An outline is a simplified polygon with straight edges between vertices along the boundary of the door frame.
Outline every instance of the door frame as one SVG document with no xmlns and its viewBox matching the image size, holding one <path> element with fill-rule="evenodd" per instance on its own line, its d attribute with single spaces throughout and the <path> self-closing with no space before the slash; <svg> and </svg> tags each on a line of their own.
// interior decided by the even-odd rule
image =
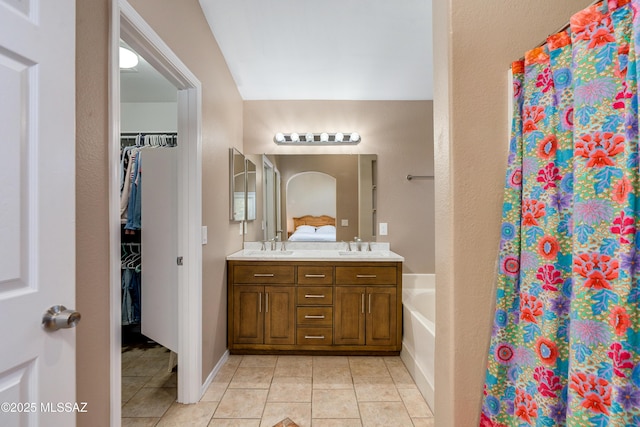
<svg viewBox="0 0 640 427">
<path fill-rule="evenodd" d="M 126 0 L 112 0 L 109 51 L 110 64 L 109 123 L 109 214 L 110 248 L 110 411 L 112 426 L 119 426 L 121 417 L 121 304 L 119 183 L 120 122 L 120 86 L 119 47 L 121 38 L 142 56 L 178 89 L 178 132 L 180 139 L 178 154 L 178 253 L 184 257 L 184 264 L 178 271 L 178 330 L 179 335 L 178 354 L 178 403 L 197 403 L 202 395 L 202 309 L 201 305 L 202 285 L 202 152 L 201 132 L 202 116 L 202 88 L 199 80 Z"/>
</svg>

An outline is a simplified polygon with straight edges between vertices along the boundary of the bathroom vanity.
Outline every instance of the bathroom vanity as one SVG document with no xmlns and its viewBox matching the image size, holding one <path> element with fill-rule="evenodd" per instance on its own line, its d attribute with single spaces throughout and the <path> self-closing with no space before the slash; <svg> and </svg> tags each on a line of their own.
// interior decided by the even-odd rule
<svg viewBox="0 0 640 427">
<path fill-rule="evenodd" d="M 228 348 L 232 354 L 275 354 L 279 353 L 300 354 L 338 354 L 361 355 L 399 354 L 401 349 L 402 307 L 402 257 L 384 248 L 384 244 L 377 244 L 375 250 L 359 252 L 342 251 L 337 249 L 312 249 L 274 250 L 245 249 L 227 257 L 228 271 Z"/>
</svg>

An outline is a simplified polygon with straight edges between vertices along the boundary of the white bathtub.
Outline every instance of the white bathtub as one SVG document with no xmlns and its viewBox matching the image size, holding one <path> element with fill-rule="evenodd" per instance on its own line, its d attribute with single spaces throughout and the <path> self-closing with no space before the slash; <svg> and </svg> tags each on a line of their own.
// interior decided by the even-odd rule
<svg viewBox="0 0 640 427">
<path fill-rule="evenodd" d="M 403 274 L 403 342 L 401 356 L 404 363 L 430 407 L 434 409 L 434 372 L 435 340 L 435 274 Z"/>
</svg>

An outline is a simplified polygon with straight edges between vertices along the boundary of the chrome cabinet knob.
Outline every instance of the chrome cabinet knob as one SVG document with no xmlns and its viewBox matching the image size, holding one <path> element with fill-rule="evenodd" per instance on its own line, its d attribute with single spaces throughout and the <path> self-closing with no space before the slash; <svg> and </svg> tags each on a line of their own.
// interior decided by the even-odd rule
<svg viewBox="0 0 640 427">
<path fill-rule="evenodd" d="M 81 319 L 81 314 L 74 310 L 68 310 L 64 305 L 55 305 L 48 309 L 43 316 L 42 323 L 45 330 L 54 332 L 59 329 L 75 327 Z"/>
</svg>

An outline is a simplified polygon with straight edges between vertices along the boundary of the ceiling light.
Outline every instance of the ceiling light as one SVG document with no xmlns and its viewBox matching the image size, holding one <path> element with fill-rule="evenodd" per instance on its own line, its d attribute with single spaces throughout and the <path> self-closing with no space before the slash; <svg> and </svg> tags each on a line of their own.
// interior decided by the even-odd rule
<svg viewBox="0 0 640 427">
<path fill-rule="evenodd" d="M 119 67 L 122 69 L 128 69 L 133 68 L 139 63 L 139 59 L 137 54 L 130 50 L 121 46 L 119 49 Z"/>
<path fill-rule="evenodd" d="M 275 142 L 280 143 L 284 143 L 285 141 L 285 137 L 283 133 L 276 133 L 274 138 Z"/>
<path fill-rule="evenodd" d="M 325 132 L 321 133 L 313 133 L 309 132 L 303 133 L 299 133 L 295 132 L 291 133 L 285 133 L 277 132 L 274 137 L 274 142 L 280 145 L 286 144 L 305 145 L 353 145 L 358 144 L 361 140 L 360 136 L 357 132 L 349 133 L 344 133 L 340 132 L 334 133 L 329 133 Z M 345 135 L 350 136 L 345 139 Z"/>
</svg>

